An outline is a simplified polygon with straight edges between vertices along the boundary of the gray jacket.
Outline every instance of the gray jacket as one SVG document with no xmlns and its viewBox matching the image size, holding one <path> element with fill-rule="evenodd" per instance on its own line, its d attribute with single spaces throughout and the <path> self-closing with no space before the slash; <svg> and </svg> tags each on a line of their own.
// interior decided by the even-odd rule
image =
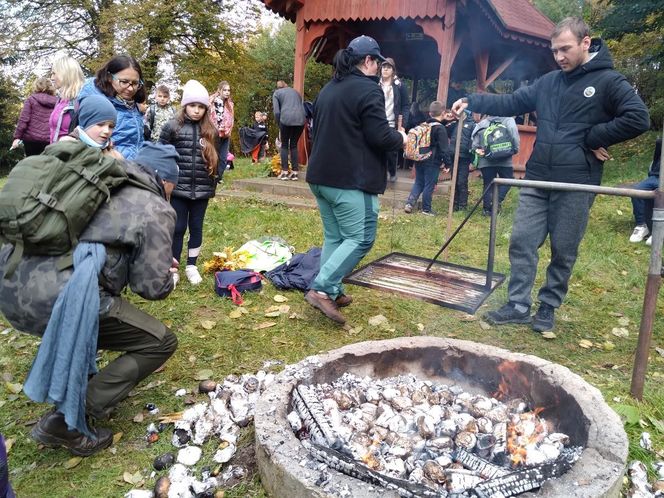
<svg viewBox="0 0 664 498">
<path fill-rule="evenodd" d="M 99 313 L 104 314 L 111 302 L 108 296 L 118 296 L 126 286 L 141 297 L 151 300 L 164 299 L 173 289 L 173 280 L 169 270 L 172 264 L 171 246 L 175 223 L 175 212 L 168 202 L 154 193 L 131 185 L 124 185 L 114 192 L 109 202 L 101 206 L 81 236 L 81 240 L 104 243 L 107 251 L 106 263 L 99 277 L 101 301 Z M 58 270 L 59 256 L 24 256 L 10 280 L 4 278 L 6 263 L 14 248 L 7 244 L 0 248 L 0 310 L 15 329 L 41 336 L 46 327 L 54 304 L 59 294 L 71 275 L 72 269 Z M 135 164 L 126 163 L 128 169 L 136 169 L 136 175 L 151 176 Z"/>
<path fill-rule="evenodd" d="M 472 146 L 472 150 L 483 148 L 481 143 L 483 131 L 490 126 L 492 121 L 499 121 L 505 126 L 510 133 L 513 141 L 515 154 L 519 151 L 520 143 L 520 137 L 514 117 L 506 117 L 488 116 L 476 124 L 471 136 Z M 489 166 L 494 167 L 513 167 L 512 157 L 508 157 L 496 160 L 490 160 L 480 155 L 477 167 L 481 168 Z"/>
<path fill-rule="evenodd" d="M 305 122 L 305 115 L 302 98 L 296 90 L 290 87 L 285 87 L 276 90 L 273 95 L 273 108 L 276 120 L 278 124 L 288 126 L 302 126 Z"/>
</svg>

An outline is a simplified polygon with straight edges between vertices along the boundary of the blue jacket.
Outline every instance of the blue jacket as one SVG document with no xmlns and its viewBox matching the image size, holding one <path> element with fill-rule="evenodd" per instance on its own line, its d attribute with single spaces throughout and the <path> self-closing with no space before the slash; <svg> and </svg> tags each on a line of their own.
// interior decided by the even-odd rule
<svg viewBox="0 0 664 498">
<path fill-rule="evenodd" d="M 108 98 L 114 106 L 117 112 L 117 119 L 114 131 L 113 130 L 112 141 L 115 147 L 122 154 L 125 159 L 130 160 L 134 159 L 144 140 L 143 116 L 140 112 L 135 104 L 129 106 L 116 97 Z M 79 104 L 85 96 L 93 95 L 104 95 L 94 83 L 95 78 L 88 78 L 82 88 L 78 98 Z"/>
</svg>

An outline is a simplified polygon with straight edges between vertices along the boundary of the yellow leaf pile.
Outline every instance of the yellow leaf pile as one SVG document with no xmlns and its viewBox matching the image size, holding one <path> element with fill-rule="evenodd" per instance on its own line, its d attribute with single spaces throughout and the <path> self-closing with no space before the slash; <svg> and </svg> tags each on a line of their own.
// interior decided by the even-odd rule
<svg viewBox="0 0 664 498">
<path fill-rule="evenodd" d="M 234 251 L 232 247 L 225 247 L 222 252 L 213 252 L 213 258 L 205 262 L 203 266 L 204 273 L 213 273 L 217 271 L 228 270 L 235 270 L 245 268 L 251 256 L 249 252 L 244 250 L 240 251 L 241 250 Z"/>
</svg>

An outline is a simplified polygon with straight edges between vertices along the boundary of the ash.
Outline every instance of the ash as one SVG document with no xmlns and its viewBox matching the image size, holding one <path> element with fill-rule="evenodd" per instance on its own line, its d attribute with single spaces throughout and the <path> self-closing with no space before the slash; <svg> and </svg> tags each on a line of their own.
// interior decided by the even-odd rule
<svg viewBox="0 0 664 498">
<path fill-rule="evenodd" d="M 512 496 L 537 488 L 545 481 L 563 475 L 580 456 L 582 448 L 569 446 L 569 436 L 555 431 L 552 424 L 537 414 L 542 410 L 532 410 L 523 399 L 514 399 L 504 402 L 492 397 L 467 392 L 459 386 L 438 384 L 408 374 L 383 379 L 361 378 L 347 372 L 333 383 L 313 385 L 299 384 L 293 391 L 293 411 L 287 416 L 292 428 L 315 459 L 331 468 L 375 485 L 396 491 L 401 496 L 451 496 Z M 326 472 L 321 472 L 320 486 L 329 489 L 333 481 Z"/>
</svg>

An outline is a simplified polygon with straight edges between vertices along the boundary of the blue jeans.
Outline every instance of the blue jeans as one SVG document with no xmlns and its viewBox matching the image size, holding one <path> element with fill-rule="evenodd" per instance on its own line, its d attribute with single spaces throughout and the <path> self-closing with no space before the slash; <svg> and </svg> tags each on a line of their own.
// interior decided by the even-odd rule
<svg viewBox="0 0 664 498">
<path fill-rule="evenodd" d="M 342 189 L 314 184 L 309 184 L 310 188 L 316 199 L 319 209 L 323 226 L 324 240 L 320 262 L 320 270 L 310 289 L 325 292 L 332 300 L 343 294 L 342 279 L 351 272 L 363 257 L 369 252 L 375 240 L 379 207 L 378 196 L 357 190 Z"/>
<path fill-rule="evenodd" d="M 513 179 L 513 167 L 505 167 L 485 166 L 480 169 L 483 180 L 483 187 L 485 191 L 489 185 L 496 177 Z M 492 202 L 493 189 L 490 189 L 483 197 L 483 210 L 491 210 Z M 500 185 L 498 190 L 499 200 L 499 206 L 503 202 L 510 188 L 508 185 Z"/>
<path fill-rule="evenodd" d="M 633 213 L 636 225 L 647 225 L 652 232 L 652 216 L 654 205 L 654 200 L 650 199 L 644 199 L 632 198 Z M 656 190 L 659 186 L 659 177 L 653 176 L 648 176 L 648 177 L 635 185 L 632 188 L 639 190 L 650 191 Z"/>
<path fill-rule="evenodd" d="M 439 166 L 429 163 L 415 163 L 415 169 L 416 175 L 414 184 L 410 194 L 406 202 L 414 206 L 419 198 L 420 194 L 422 195 L 422 211 L 427 212 L 431 212 L 432 199 L 433 191 L 438 179 L 440 169 Z"/>
</svg>

